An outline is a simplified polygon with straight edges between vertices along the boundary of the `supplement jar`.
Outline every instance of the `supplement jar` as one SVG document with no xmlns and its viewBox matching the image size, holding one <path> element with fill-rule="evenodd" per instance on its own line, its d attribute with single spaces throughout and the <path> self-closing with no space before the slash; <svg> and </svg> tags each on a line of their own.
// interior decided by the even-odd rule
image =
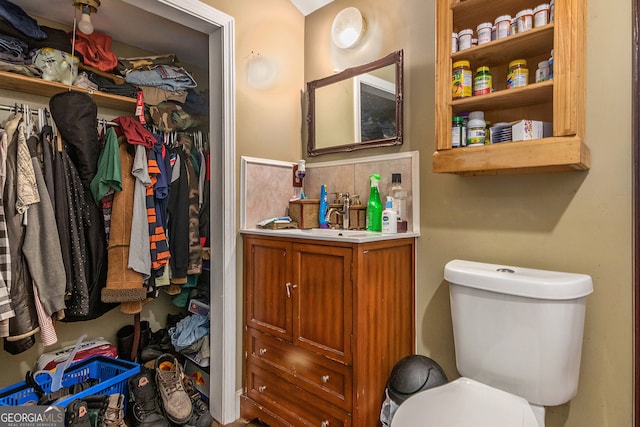
<svg viewBox="0 0 640 427">
<path fill-rule="evenodd" d="M 493 24 L 490 22 L 486 22 L 478 25 L 477 28 L 477 32 L 478 46 L 489 42 L 492 40 L 492 30 Z"/>
<path fill-rule="evenodd" d="M 473 30 L 471 29 L 463 29 L 465 30 L 461 30 L 458 34 L 459 38 L 459 47 L 458 45 L 459 51 L 460 51 L 471 48 L 472 46 L 471 42 L 473 35 Z"/>
<path fill-rule="evenodd" d="M 491 93 L 492 89 L 492 76 L 489 67 L 485 66 L 482 66 L 477 69 L 475 78 L 474 79 L 474 87 L 473 94 L 474 96 L 483 95 Z"/>
<path fill-rule="evenodd" d="M 521 33 L 529 30 L 533 28 L 533 13 L 534 13 L 532 9 L 524 9 L 517 13 L 516 17 L 518 33 Z"/>
<path fill-rule="evenodd" d="M 525 87 L 528 83 L 528 74 L 527 63 L 525 59 L 519 59 L 509 62 L 509 71 L 507 77 L 507 89 L 511 89 L 519 87 Z"/>
<path fill-rule="evenodd" d="M 543 26 L 549 23 L 549 13 L 550 5 L 545 3 L 546 4 L 541 4 L 534 8 L 533 13 L 534 11 L 534 26 L 535 28 Z"/>
<path fill-rule="evenodd" d="M 511 17 L 510 15 L 503 15 L 495 19 L 496 31 L 496 39 L 499 40 L 508 37 L 510 33 Z"/>
<path fill-rule="evenodd" d="M 452 148 L 457 148 L 462 146 L 462 141 L 464 121 L 463 117 L 459 116 L 454 116 L 452 119 L 452 139 L 451 144 Z"/>
<path fill-rule="evenodd" d="M 452 54 L 457 52 L 458 50 L 458 33 L 454 32 L 452 34 Z"/>
<path fill-rule="evenodd" d="M 474 111 L 469 114 L 468 128 L 467 133 L 467 146 L 477 146 L 485 144 L 486 128 L 486 123 L 484 119 L 484 111 Z"/>
<path fill-rule="evenodd" d="M 536 83 L 541 82 L 548 80 L 549 80 L 549 62 L 545 60 L 538 63 L 538 68 L 536 71 Z"/>
<path fill-rule="evenodd" d="M 472 74 L 469 61 L 465 60 L 454 62 L 452 73 L 452 98 L 457 99 L 472 96 Z"/>
</svg>

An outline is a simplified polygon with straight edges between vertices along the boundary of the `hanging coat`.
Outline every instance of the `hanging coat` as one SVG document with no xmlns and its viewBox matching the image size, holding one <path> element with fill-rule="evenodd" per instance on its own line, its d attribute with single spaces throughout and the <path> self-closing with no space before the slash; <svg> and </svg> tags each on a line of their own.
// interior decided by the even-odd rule
<svg viewBox="0 0 640 427">
<path fill-rule="evenodd" d="M 56 201 L 56 218 L 62 234 L 66 233 L 70 236 L 72 279 L 72 295 L 65 314 L 65 321 L 91 320 L 98 317 L 117 305 L 101 302 L 100 294 L 106 283 L 107 267 L 106 245 L 102 215 L 100 209 L 92 199 L 90 184 L 96 173 L 100 148 L 98 143 L 97 122 L 97 106 L 88 94 L 74 91 L 68 91 L 54 95 L 49 101 L 50 111 L 63 140 L 62 149 L 57 164 L 64 172 L 64 183 L 56 182 L 56 200 L 60 200 L 58 190 L 67 195 L 68 212 L 61 212 Z"/>
</svg>

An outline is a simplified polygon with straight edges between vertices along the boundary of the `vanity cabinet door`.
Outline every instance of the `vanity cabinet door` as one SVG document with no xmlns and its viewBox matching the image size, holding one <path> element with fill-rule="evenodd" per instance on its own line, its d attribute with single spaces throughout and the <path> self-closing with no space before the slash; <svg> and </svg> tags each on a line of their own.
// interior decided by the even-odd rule
<svg viewBox="0 0 640 427">
<path fill-rule="evenodd" d="M 256 329 L 291 342 L 292 338 L 292 306 L 291 302 L 292 290 L 292 244 L 285 241 L 254 238 L 246 238 L 244 247 L 245 267 L 244 285 L 245 293 L 245 315 L 246 325 Z"/>
<path fill-rule="evenodd" d="M 294 244 L 294 266 L 293 331 L 295 344 L 348 365 L 352 363 L 353 298 L 352 269 L 352 247 L 305 244 Z"/>
</svg>

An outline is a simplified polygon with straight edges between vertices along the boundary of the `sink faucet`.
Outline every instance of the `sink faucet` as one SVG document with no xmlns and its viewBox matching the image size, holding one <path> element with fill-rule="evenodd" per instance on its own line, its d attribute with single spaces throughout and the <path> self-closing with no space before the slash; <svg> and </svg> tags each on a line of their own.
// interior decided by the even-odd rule
<svg viewBox="0 0 640 427">
<path fill-rule="evenodd" d="M 342 199 L 342 208 L 331 208 L 327 211 L 326 218 L 327 222 L 330 222 L 330 218 L 331 214 L 336 213 L 342 215 L 342 229 L 348 230 L 350 225 L 349 218 L 349 210 L 351 203 L 350 193 L 346 192 L 347 193 L 339 193 L 337 196 L 338 199 Z"/>
</svg>

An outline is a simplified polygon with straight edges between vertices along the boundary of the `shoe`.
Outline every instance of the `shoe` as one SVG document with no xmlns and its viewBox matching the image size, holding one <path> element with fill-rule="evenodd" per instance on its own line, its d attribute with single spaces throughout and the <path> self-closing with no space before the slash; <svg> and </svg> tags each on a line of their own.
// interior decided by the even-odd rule
<svg viewBox="0 0 640 427">
<path fill-rule="evenodd" d="M 107 408 L 109 396 L 107 395 L 102 395 L 94 394 L 83 398 L 87 403 L 88 410 L 90 422 L 92 427 L 104 427 L 103 421 L 105 412 Z"/>
<path fill-rule="evenodd" d="M 77 399 L 73 399 L 66 408 L 66 414 L 65 425 L 68 427 L 91 427 L 91 424 L 89 415 L 87 402 L 83 400 Z"/>
<path fill-rule="evenodd" d="M 162 412 L 161 406 L 158 397 L 153 370 L 143 368 L 140 373 L 132 377 L 128 381 L 129 398 L 131 405 L 130 413 L 131 411 L 133 423 L 135 427 L 170 427 L 169 422 Z"/>
<path fill-rule="evenodd" d="M 117 336 L 117 347 L 118 357 L 125 360 L 132 361 L 131 355 L 134 342 L 134 338 L 135 332 L 134 325 L 126 325 L 117 331 L 116 338 Z M 142 349 L 148 344 L 151 339 L 151 329 L 148 321 L 140 321 L 140 337 L 137 356 L 136 357 L 140 355 Z"/>
<path fill-rule="evenodd" d="M 182 425 L 189 421 L 192 415 L 192 404 L 189 396 L 184 389 L 182 380 L 183 376 L 181 365 L 173 355 L 166 353 L 156 359 L 155 370 L 156 368 L 156 384 L 167 418 L 173 422 Z"/>
<path fill-rule="evenodd" d="M 107 402 L 107 406 L 102 419 L 104 427 L 128 427 L 125 421 L 124 406 L 124 395 L 117 393 L 108 396 Z"/>
<path fill-rule="evenodd" d="M 163 328 L 155 332 L 151 332 L 149 341 L 142 349 L 140 356 L 140 360 L 142 364 L 156 359 L 165 353 L 172 352 L 173 348 L 167 329 Z"/>
<path fill-rule="evenodd" d="M 190 376 L 184 375 L 183 380 L 183 385 L 186 392 L 189 396 L 191 400 L 193 408 L 193 413 L 190 419 L 185 425 L 185 427 L 207 427 L 211 426 L 213 422 L 213 418 L 209 411 L 208 405 L 202 400 L 200 393 L 196 388 L 194 380 Z"/>
</svg>

